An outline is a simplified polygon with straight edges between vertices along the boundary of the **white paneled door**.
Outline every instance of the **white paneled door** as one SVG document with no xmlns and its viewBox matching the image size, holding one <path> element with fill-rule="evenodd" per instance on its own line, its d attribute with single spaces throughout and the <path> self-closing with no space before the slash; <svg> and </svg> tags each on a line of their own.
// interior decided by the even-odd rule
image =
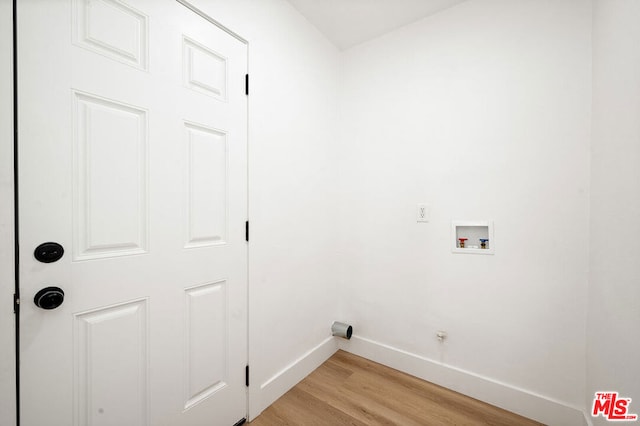
<svg viewBox="0 0 640 426">
<path fill-rule="evenodd" d="M 244 230 L 247 210 L 247 101 L 244 88 L 247 63 L 247 45 L 174 0 L 18 0 L 18 81 L 20 281 L 21 287 L 20 357 L 22 426 L 232 425 L 246 416 L 245 368 L 247 357 L 247 249 Z M 62 251 L 54 245 L 37 248 L 47 242 L 59 243 L 65 252 L 59 260 L 52 262 Z"/>
</svg>

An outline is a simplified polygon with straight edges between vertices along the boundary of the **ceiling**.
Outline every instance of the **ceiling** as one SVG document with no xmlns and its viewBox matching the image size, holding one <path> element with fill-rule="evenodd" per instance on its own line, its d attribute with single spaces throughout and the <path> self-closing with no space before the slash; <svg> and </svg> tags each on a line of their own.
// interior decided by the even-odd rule
<svg viewBox="0 0 640 426">
<path fill-rule="evenodd" d="M 288 0 L 292 5 L 341 50 L 347 49 L 358 44 L 366 41 L 462 2 L 466 0 Z"/>
</svg>

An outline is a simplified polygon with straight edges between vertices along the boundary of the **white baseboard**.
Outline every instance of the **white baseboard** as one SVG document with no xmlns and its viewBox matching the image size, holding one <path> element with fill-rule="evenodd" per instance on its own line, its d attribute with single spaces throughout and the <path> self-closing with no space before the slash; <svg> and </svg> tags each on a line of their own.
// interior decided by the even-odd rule
<svg viewBox="0 0 640 426">
<path fill-rule="evenodd" d="M 455 391 L 493 405 L 549 425 L 560 426 L 586 426 L 591 424 L 581 408 L 568 405 L 562 402 L 475 374 L 471 372 L 445 365 L 429 359 L 374 341 L 354 335 L 351 340 L 340 340 L 339 347 L 344 350 Z"/>
<path fill-rule="evenodd" d="M 338 350 L 338 345 L 335 337 L 329 337 L 307 352 L 276 374 L 260 385 L 259 396 L 259 401 L 252 401 L 250 404 L 250 420 L 255 419 L 260 413 L 322 364 Z M 251 394 L 256 395 L 257 391 Z"/>
</svg>

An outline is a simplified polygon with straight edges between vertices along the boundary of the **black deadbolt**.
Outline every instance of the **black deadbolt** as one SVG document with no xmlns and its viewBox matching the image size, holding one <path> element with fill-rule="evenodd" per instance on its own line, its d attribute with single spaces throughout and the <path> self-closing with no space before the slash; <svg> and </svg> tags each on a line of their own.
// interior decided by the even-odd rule
<svg viewBox="0 0 640 426">
<path fill-rule="evenodd" d="M 48 242 L 41 244 L 35 249 L 34 254 L 35 258 L 39 261 L 43 263 L 50 263 L 55 262 L 63 256 L 64 252 L 64 248 L 60 244 L 53 242 Z"/>
<path fill-rule="evenodd" d="M 35 295 L 34 299 L 34 303 L 39 307 L 43 309 L 48 310 L 54 309 L 58 307 L 63 303 L 64 297 L 64 291 L 58 287 L 47 287 L 42 289 Z"/>
</svg>

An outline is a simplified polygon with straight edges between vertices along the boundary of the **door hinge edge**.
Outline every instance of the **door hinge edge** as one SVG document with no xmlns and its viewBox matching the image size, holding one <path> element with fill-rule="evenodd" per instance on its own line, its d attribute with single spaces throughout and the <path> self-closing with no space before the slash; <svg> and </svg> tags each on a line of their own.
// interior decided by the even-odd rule
<svg viewBox="0 0 640 426">
<path fill-rule="evenodd" d="M 18 294 L 14 294 L 13 297 L 14 314 L 17 314 L 19 310 L 20 300 L 20 299 Z"/>
<path fill-rule="evenodd" d="M 248 243 L 249 241 L 249 221 L 246 221 L 245 224 L 245 239 Z"/>
<path fill-rule="evenodd" d="M 249 74 L 245 74 L 245 95 L 249 95 Z"/>
<path fill-rule="evenodd" d="M 245 370 L 245 383 L 246 387 L 249 387 L 250 382 L 249 381 L 249 365 L 246 365 Z"/>
</svg>

